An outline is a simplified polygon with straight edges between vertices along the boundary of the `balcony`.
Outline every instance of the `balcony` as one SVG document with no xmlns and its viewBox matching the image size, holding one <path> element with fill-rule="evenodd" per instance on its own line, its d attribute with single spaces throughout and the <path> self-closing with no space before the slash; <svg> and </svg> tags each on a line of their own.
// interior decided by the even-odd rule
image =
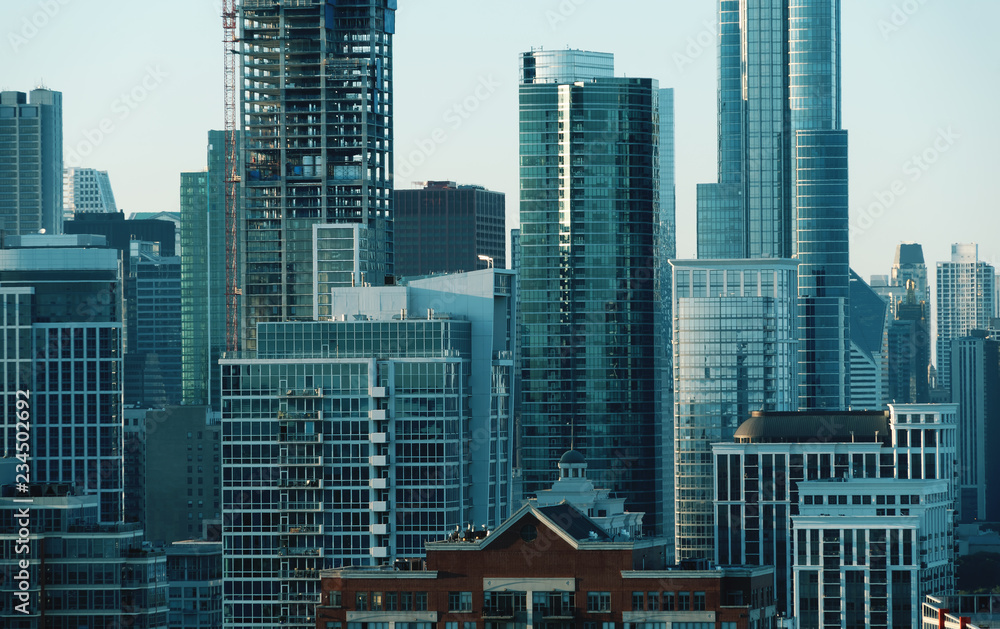
<svg viewBox="0 0 1000 629">
<path fill-rule="evenodd" d="M 376 467 L 384 467 L 389 464 L 388 455 L 378 455 L 369 457 L 369 464 Z"/>
<path fill-rule="evenodd" d="M 319 570 L 283 570 L 278 572 L 279 578 L 286 579 L 305 579 L 314 580 L 319 578 Z"/>
<path fill-rule="evenodd" d="M 388 478 L 376 477 L 378 478 L 370 478 L 369 483 L 369 487 L 376 489 L 388 489 Z"/>
<path fill-rule="evenodd" d="M 564 620 L 571 620 L 575 618 L 575 608 L 568 606 L 563 607 L 544 608 L 540 610 L 540 614 L 543 620 L 549 621 Z"/>
<path fill-rule="evenodd" d="M 373 501 L 369 503 L 369 507 L 370 511 L 378 513 L 384 512 L 388 511 L 389 505 L 388 501 Z"/>
<path fill-rule="evenodd" d="M 278 420 L 321 420 L 321 411 L 301 412 L 296 412 L 278 411 L 277 416 Z"/>
<path fill-rule="evenodd" d="M 283 556 L 312 557 L 317 557 L 322 556 L 322 549 L 317 547 L 290 547 L 286 548 L 279 549 L 279 555 Z"/>
<path fill-rule="evenodd" d="M 286 389 L 283 393 L 282 397 L 291 398 L 316 398 L 323 397 L 323 393 L 321 388 L 307 388 L 305 389 Z"/>
<path fill-rule="evenodd" d="M 322 503 L 319 501 L 298 501 L 294 502 L 280 502 L 280 508 L 284 511 L 318 511 L 322 509 Z"/>
<path fill-rule="evenodd" d="M 383 444 L 388 442 L 388 433 L 384 432 L 376 432 L 374 433 L 370 433 L 369 438 L 370 442 L 374 444 Z"/>
<path fill-rule="evenodd" d="M 374 558 L 386 558 L 388 555 L 388 547 L 370 547 L 370 555 Z"/>
<path fill-rule="evenodd" d="M 320 534 L 322 533 L 322 526 L 286 526 L 282 528 L 282 533 L 301 535 Z"/>
<path fill-rule="evenodd" d="M 288 443 L 312 443 L 317 444 L 322 442 L 322 435 L 317 433 L 318 434 L 294 434 L 280 435 L 278 441 Z"/>
<path fill-rule="evenodd" d="M 389 529 L 388 524 L 370 524 L 370 533 L 376 535 L 386 535 L 389 533 Z"/>
<path fill-rule="evenodd" d="M 386 387 L 370 387 L 370 396 L 373 398 L 383 398 L 387 395 L 386 391 Z"/>
<path fill-rule="evenodd" d="M 322 479 L 316 479 L 303 480 L 297 479 L 283 479 L 278 481 L 278 487 L 286 488 L 322 488 Z"/>
<path fill-rule="evenodd" d="M 375 420 L 387 420 L 387 411 L 384 409 L 373 409 L 369 411 L 370 419 Z"/>
<path fill-rule="evenodd" d="M 322 456 L 283 456 L 278 458 L 278 464 L 286 466 L 317 466 L 322 465 Z"/>
<path fill-rule="evenodd" d="M 484 608 L 482 614 L 483 620 L 492 621 L 501 620 L 512 621 L 514 618 L 514 614 L 513 607 L 504 607 L 490 606 Z"/>
</svg>

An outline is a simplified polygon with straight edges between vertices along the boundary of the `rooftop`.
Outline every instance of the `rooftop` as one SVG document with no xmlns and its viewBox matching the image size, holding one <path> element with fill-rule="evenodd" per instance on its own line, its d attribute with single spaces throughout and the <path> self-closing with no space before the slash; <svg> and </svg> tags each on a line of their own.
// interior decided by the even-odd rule
<svg viewBox="0 0 1000 629">
<path fill-rule="evenodd" d="M 889 444 L 891 437 L 888 411 L 783 412 L 764 412 L 756 411 L 736 429 L 734 440 L 741 443 L 792 443 L 815 442 L 867 442 L 878 441 L 885 445 Z"/>
</svg>

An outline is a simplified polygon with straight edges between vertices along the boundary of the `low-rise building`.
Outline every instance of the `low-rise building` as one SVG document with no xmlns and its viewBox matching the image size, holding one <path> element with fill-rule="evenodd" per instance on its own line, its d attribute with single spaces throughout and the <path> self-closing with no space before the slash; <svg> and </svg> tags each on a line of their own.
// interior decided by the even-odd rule
<svg viewBox="0 0 1000 629">
<path fill-rule="evenodd" d="M 169 629 L 214 629 L 222 627 L 223 614 L 222 603 L 223 584 L 222 575 L 222 543 L 202 540 L 186 540 L 172 543 L 166 550 L 169 586 Z"/>
</svg>

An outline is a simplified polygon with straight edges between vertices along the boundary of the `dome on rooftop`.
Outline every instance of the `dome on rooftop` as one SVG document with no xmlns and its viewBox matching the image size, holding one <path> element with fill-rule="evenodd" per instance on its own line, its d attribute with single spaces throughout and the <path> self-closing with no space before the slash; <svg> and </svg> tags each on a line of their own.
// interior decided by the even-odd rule
<svg viewBox="0 0 1000 629">
<path fill-rule="evenodd" d="M 569 464 L 585 464 L 585 458 L 579 451 L 573 450 L 569 450 L 560 458 L 559 463 L 560 465 Z"/>
</svg>

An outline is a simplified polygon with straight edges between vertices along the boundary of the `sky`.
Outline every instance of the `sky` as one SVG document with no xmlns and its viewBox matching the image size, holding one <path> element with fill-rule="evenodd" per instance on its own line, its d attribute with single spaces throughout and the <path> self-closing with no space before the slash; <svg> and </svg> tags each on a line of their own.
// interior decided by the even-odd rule
<svg viewBox="0 0 1000 629">
<path fill-rule="evenodd" d="M 655 78 L 675 91 L 678 258 L 695 256 L 695 185 L 716 180 L 716 0 L 399 0 L 394 45 L 395 164 L 397 189 L 430 179 L 480 184 L 507 194 L 508 229 L 516 226 L 518 203 L 517 89 L 519 53 L 535 48 L 576 48 L 614 53 L 618 75 Z M 888 274 L 898 242 L 921 242 L 929 266 L 949 258 L 951 242 L 979 242 L 981 258 L 1000 267 L 1000 216 L 996 202 L 1000 137 L 1000 42 L 994 27 L 1000 20 L 1000 3 L 993 0 L 844 0 L 842 11 L 843 127 L 850 132 L 851 264 L 863 276 Z M 63 93 L 65 164 L 108 170 L 118 205 L 127 213 L 179 210 L 179 173 L 205 169 L 207 130 L 223 128 L 223 56 L 221 0 L 179 0 L 148 2 L 129 0 L 1 0 L 0 5 L 0 89 L 27 91 L 40 84 Z"/>
</svg>

